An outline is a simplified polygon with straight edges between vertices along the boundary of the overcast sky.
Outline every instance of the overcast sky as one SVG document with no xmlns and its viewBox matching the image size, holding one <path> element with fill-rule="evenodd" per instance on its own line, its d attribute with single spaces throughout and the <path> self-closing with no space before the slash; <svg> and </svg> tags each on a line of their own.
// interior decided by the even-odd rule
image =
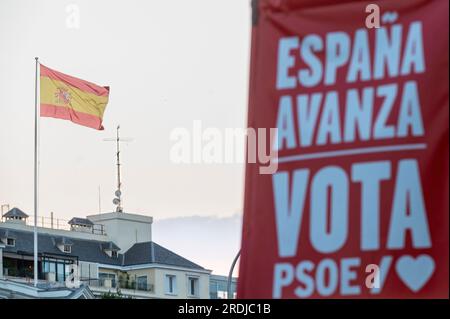
<svg viewBox="0 0 450 319">
<path fill-rule="evenodd" d="M 1 0 L 0 5 L 0 163 L 0 203 L 20 207 L 32 216 L 33 204 L 34 57 L 38 55 L 42 64 L 57 70 L 111 88 L 110 99 L 104 118 L 105 131 L 97 131 L 65 121 L 46 118 L 41 119 L 40 158 L 40 214 L 48 216 L 52 210 L 58 218 L 82 217 L 99 211 L 99 187 L 102 211 L 113 211 L 112 201 L 115 188 L 115 144 L 101 139 L 115 136 L 115 126 L 120 123 L 123 137 L 132 137 L 134 141 L 122 147 L 124 207 L 126 211 L 149 215 L 157 220 L 198 216 L 219 218 L 214 227 L 220 228 L 220 218 L 230 218 L 242 212 L 244 172 L 241 164 L 208 165 L 204 164 L 180 165 L 169 161 L 170 133 L 176 127 L 192 128 L 193 120 L 201 120 L 204 126 L 221 128 L 245 127 L 246 121 L 250 32 L 250 0 L 129 0 L 125 1 L 97 0 L 59 1 L 53 0 Z M 217 238 L 214 228 L 205 227 L 203 237 L 209 233 L 220 242 L 230 235 L 233 245 L 221 247 L 230 260 L 209 260 L 205 267 L 225 272 L 238 246 L 241 229 L 230 227 Z M 70 4 L 75 4 L 79 11 L 79 29 L 67 24 L 68 18 L 74 11 Z M 172 242 L 171 249 L 183 255 Z M 199 260 L 208 260 L 202 254 L 199 249 Z M 196 261 L 196 255 L 191 252 L 189 257 Z"/>
</svg>

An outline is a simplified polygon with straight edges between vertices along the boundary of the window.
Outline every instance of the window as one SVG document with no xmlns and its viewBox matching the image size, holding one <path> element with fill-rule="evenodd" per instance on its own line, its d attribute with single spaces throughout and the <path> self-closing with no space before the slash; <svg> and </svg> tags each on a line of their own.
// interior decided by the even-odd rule
<svg viewBox="0 0 450 319">
<path fill-rule="evenodd" d="M 111 252 L 111 257 L 113 258 L 117 258 L 118 256 L 118 255 L 117 251 L 113 250 Z"/>
<path fill-rule="evenodd" d="M 48 277 L 44 274 L 50 273 L 54 274 L 55 278 L 51 280 L 55 280 L 59 282 L 64 282 L 66 279 L 72 272 L 71 266 L 74 262 L 73 260 L 65 259 L 58 259 L 43 257 L 42 263 L 42 267 L 43 277 L 46 278 Z"/>
<path fill-rule="evenodd" d="M 64 282 L 65 280 L 65 270 L 64 263 L 59 263 L 61 262 L 57 261 L 56 266 L 56 280 L 59 282 Z"/>
<path fill-rule="evenodd" d="M 137 288 L 138 290 L 142 290 L 147 291 L 148 284 L 147 283 L 147 276 L 140 276 L 138 277 L 137 278 Z"/>
<path fill-rule="evenodd" d="M 55 273 L 56 275 L 56 263 L 54 262 L 47 262 L 48 264 L 48 272 Z"/>
<path fill-rule="evenodd" d="M 69 245 L 64 245 L 63 248 L 63 252 L 67 253 L 71 253 L 71 246 Z"/>
<path fill-rule="evenodd" d="M 111 281 L 111 287 L 115 288 L 116 286 L 116 275 L 111 273 L 99 273 L 99 279 L 101 286 L 104 286 L 105 284 L 105 279 Z"/>
<path fill-rule="evenodd" d="M 166 275 L 166 294 L 176 294 L 176 276 L 174 275 Z"/>
<path fill-rule="evenodd" d="M 188 294 L 189 296 L 198 297 L 199 295 L 199 279 L 195 277 L 188 277 Z"/>
<path fill-rule="evenodd" d="M 7 238 L 7 246 L 15 246 L 15 239 L 13 238 Z"/>
<path fill-rule="evenodd" d="M 49 273 L 50 271 L 49 266 L 50 268 L 50 266 L 49 262 L 45 261 L 44 261 L 42 265 L 43 271 L 45 273 Z"/>
</svg>

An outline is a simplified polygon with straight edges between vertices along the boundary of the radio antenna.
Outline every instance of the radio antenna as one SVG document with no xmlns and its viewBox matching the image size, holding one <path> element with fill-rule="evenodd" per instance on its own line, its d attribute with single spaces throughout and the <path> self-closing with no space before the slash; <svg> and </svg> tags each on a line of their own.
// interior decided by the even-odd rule
<svg viewBox="0 0 450 319">
<path fill-rule="evenodd" d="M 120 147 L 120 143 L 123 142 L 130 142 L 134 140 L 131 138 L 121 138 L 120 135 L 120 125 L 118 125 L 116 131 L 116 137 L 114 138 L 107 138 L 102 140 L 105 141 L 111 141 L 116 142 L 116 155 L 117 177 L 117 189 L 115 192 L 115 197 L 113 200 L 113 204 L 116 205 L 116 212 L 123 212 L 123 207 L 122 190 L 121 171 L 120 152 L 121 154 Z"/>
</svg>

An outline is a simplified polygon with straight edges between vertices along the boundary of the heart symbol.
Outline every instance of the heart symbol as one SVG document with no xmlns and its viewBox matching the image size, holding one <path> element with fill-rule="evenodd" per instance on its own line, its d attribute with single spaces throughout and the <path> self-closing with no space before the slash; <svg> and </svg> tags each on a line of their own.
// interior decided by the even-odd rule
<svg viewBox="0 0 450 319">
<path fill-rule="evenodd" d="M 401 279 L 412 291 L 416 292 L 420 290 L 428 281 L 433 273 L 435 268 L 435 264 L 433 259 L 427 255 L 423 254 L 414 259 L 412 256 L 403 256 L 399 258 L 396 264 L 396 271 Z"/>
</svg>

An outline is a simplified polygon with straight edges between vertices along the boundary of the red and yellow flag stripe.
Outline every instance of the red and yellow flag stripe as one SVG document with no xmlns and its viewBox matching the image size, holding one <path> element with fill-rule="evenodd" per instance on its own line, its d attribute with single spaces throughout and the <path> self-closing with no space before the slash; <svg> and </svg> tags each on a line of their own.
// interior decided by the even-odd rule
<svg viewBox="0 0 450 319">
<path fill-rule="evenodd" d="M 104 112 L 108 103 L 109 93 L 109 87 L 103 87 L 87 81 L 76 78 L 51 69 L 41 64 L 40 67 L 40 111 L 41 117 L 48 117 L 69 120 L 77 124 L 93 128 L 99 130 L 103 130 L 102 122 Z"/>
</svg>

